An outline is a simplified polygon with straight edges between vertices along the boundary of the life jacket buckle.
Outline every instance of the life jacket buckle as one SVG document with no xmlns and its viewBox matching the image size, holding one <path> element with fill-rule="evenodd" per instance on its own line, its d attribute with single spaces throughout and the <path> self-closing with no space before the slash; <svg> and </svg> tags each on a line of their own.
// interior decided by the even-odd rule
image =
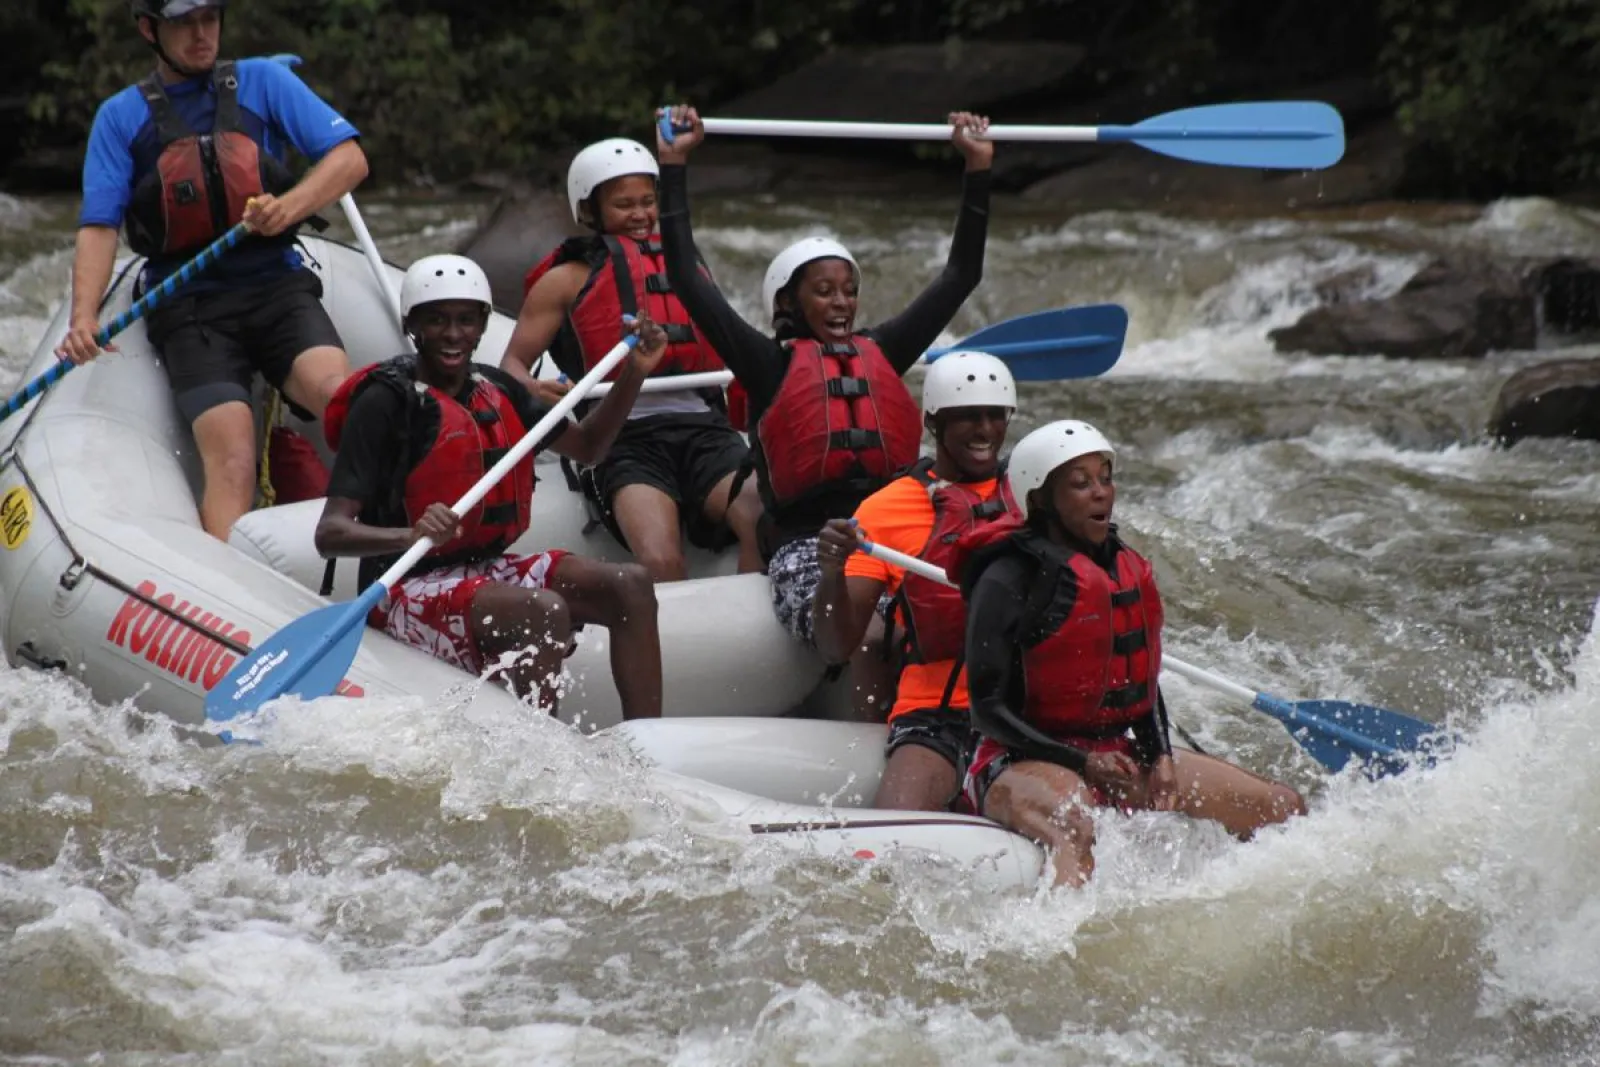
<svg viewBox="0 0 1600 1067">
<path fill-rule="evenodd" d="M 832 432 L 829 437 L 830 447 L 853 452 L 882 447 L 881 435 L 876 431 L 865 430 L 860 428 L 851 428 Z"/>
</svg>

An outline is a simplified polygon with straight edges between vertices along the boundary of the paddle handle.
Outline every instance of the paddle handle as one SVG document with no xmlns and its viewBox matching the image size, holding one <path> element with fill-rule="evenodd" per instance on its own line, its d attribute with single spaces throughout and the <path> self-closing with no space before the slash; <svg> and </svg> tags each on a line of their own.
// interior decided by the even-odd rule
<svg viewBox="0 0 1600 1067">
<path fill-rule="evenodd" d="M 241 221 L 166 278 L 132 305 L 98 330 L 94 336 L 95 345 L 102 347 L 214 262 L 250 232 L 248 227 Z M 77 364 L 63 359 L 25 385 L 0 407 L 0 421 L 19 411 L 66 375 Z"/>
<path fill-rule="evenodd" d="M 954 589 L 957 585 L 950 580 L 943 569 L 918 557 L 909 555 L 865 539 L 861 537 L 860 544 L 864 552 L 882 561 L 902 568 L 919 576 Z"/>
<path fill-rule="evenodd" d="M 671 392 L 725 387 L 735 381 L 732 372 L 724 370 L 665 376 L 657 378 L 648 378 L 640 386 L 640 393 Z M 595 387 L 589 395 L 591 399 L 601 398 L 612 390 L 614 383 L 604 382 Z"/>
<path fill-rule="evenodd" d="M 702 121 L 707 134 L 925 141 L 950 141 L 956 127 L 949 124 L 834 121 L 706 118 Z M 993 125 L 979 138 L 994 141 L 1070 142 L 1092 142 L 1098 139 L 1099 127 L 1036 125 Z"/>
<path fill-rule="evenodd" d="M 996 124 L 976 138 L 995 142 L 1122 143 L 1137 141 L 1186 140 L 1265 141 L 1314 140 L 1328 136 L 1326 130 L 1271 127 L 1231 126 L 1164 128 L 1159 126 L 1129 125 L 1088 126 Z M 922 141 L 949 141 L 956 129 L 950 124 L 707 118 L 702 121 L 707 134 Z"/>
<path fill-rule="evenodd" d="M 396 318 L 403 325 L 399 295 L 395 288 L 387 266 L 382 259 L 378 249 L 351 194 L 347 193 L 340 197 L 339 204 L 354 233 L 380 289 Z M 402 327 L 402 334 L 409 348 L 411 339 L 405 336 Z"/>
<path fill-rule="evenodd" d="M 973 338 L 948 347 L 930 350 L 924 354 L 921 361 L 928 364 L 954 351 L 981 351 L 998 357 L 1031 355 L 1041 351 L 1058 352 L 1079 349 L 1092 349 L 1110 345 L 1120 345 L 1122 338 L 1111 334 L 1094 333 L 1001 343 L 973 343 L 982 335 L 982 331 Z M 726 387 L 735 381 L 732 372 L 724 370 L 700 372 L 647 379 L 640 387 L 640 393 L 667 392 Z M 612 383 L 602 383 L 591 392 L 591 398 L 601 398 L 611 390 Z"/>
<path fill-rule="evenodd" d="M 1256 692 L 1215 674 L 1176 658 L 1163 650 L 1162 657 L 1162 668 L 1170 668 L 1176 673 L 1192 681 L 1236 698 L 1248 704 L 1254 704 L 1258 696 Z"/>
<path fill-rule="evenodd" d="M 610 351 L 589 371 L 492 467 L 451 508 L 458 517 L 466 515 L 572 411 L 629 353 L 639 340 L 638 334 L 630 334 Z M 424 537 L 416 541 L 363 595 L 363 599 L 377 591 L 372 604 L 412 569 L 433 546 L 432 539 Z"/>
</svg>

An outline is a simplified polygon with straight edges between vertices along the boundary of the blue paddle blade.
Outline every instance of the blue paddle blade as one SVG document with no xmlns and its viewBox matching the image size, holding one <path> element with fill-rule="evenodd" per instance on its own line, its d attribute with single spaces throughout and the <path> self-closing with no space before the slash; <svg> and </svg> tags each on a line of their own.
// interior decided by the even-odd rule
<svg viewBox="0 0 1600 1067">
<path fill-rule="evenodd" d="M 1118 304 L 1104 304 L 1051 310 L 1018 317 L 982 329 L 946 349 L 928 354 L 930 362 L 951 351 L 974 350 L 991 353 L 1006 362 L 1016 381 L 1049 381 L 1097 376 L 1109 370 L 1120 359 L 1128 323 L 1128 313 Z"/>
<path fill-rule="evenodd" d="M 1400 750 L 1417 750 L 1429 738 L 1437 733 L 1438 727 L 1415 718 L 1375 706 L 1328 700 L 1297 701 L 1295 708 L 1300 714 L 1335 723 L 1376 742 Z"/>
<path fill-rule="evenodd" d="M 365 597 L 355 602 L 329 605 L 312 612 L 282 628 L 238 663 L 206 696 L 206 714 L 208 721 L 225 722 L 250 712 L 276 697 L 292 694 L 308 700 L 332 694 L 351 665 L 362 643 Z M 381 594 L 384 588 L 373 586 Z"/>
<path fill-rule="evenodd" d="M 1332 773 L 1340 771 L 1352 757 L 1366 764 L 1367 775 L 1374 778 L 1396 773 L 1410 766 L 1432 766 L 1445 740 L 1435 726 L 1417 719 L 1374 706 L 1327 700 L 1314 700 L 1291 703 L 1265 694 L 1257 694 L 1253 706 L 1279 719 L 1303 748 Z"/>
<path fill-rule="evenodd" d="M 1297 170 L 1326 168 L 1342 159 L 1346 141 L 1340 113 L 1323 102 L 1304 101 L 1221 104 L 1184 109 L 1153 117 L 1132 126 L 1100 126 L 1097 139 L 1103 142 L 1131 142 L 1152 151 L 1191 162 L 1238 167 Z"/>
</svg>

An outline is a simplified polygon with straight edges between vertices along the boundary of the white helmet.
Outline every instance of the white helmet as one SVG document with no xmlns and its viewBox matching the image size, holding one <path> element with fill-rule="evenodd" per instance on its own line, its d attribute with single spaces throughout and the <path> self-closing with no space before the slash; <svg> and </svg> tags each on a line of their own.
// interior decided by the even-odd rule
<svg viewBox="0 0 1600 1067">
<path fill-rule="evenodd" d="M 612 138 L 589 145 L 576 155 L 569 167 L 567 186 L 570 206 L 574 221 L 582 223 L 578 208 L 603 184 L 612 179 L 629 175 L 649 175 L 653 178 L 659 178 L 659 166 L 652 152 L 639 142 L 624 138 Z"/>
<path fill-rule="evenodd" d="M 858 285 L 860 281 L 859 266 L 849 251 L 837 241 L 827 237 L 808 237 L 789 245 L 772 260 L 766 272 L 763 287 L 763 305 L 768 315 L 776 315 L 776 297 L 778 292 L 788 285 L 798 271 L 809 263 L 820 259 L 839 258 L 849 262 Z"/>
<path fill-rule="evenodd" d="M 1007 475 L 1014 500 L 1027 512 L 1032 513 L 1028 498 L 1032 491 L 1041 488 L 1055 469 L 1081 456 L 1096 453 L 1112 458 L 1115 454 L 1111 443 L 1093 425 L 1077 420 L 1062 420 L 1047 424 L 1028 434 L 1011 452 L 1007 465 Z"/>
<path fill-rule="evenodd" d="M 934 361 L 925 376 L 922 389 L 922 407 L 925 415 L 932 415 L 945 408 L 1000 407 L 1014 411 L 1017 405 L 1015 383 L 1007 365 L 997 357 L 978 351 L 955 351 L 944 354 Z"/>
<path fill-rule="evenodd" d="M 476 300 L 491 308 L 493 303 L 490 285 L 485 273 L 472 259 L 458 255 L 442 254 L 425 257 L 412 264 L 404 275 L 400 293 L 401 315 L 404 320 L 417 305 L 446 300 Z"/>
</svg>

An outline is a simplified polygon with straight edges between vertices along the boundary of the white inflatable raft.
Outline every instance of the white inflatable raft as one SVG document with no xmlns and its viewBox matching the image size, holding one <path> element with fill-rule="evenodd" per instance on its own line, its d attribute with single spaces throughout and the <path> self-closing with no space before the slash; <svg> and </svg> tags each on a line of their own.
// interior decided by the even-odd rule
<svg viewBox="0 0 1600 1067">
<path fill-rule="evenodd" d="M 101 702 L 128 700 L 186 723 L 202 722 L 204 695 L 252 644 L 325 602 L 317 593 L 325 567 L 311 540 L 321 500 L 255 510 L 238 524 L 228 545 L 205 535 L 198 519 L 199 463 L 190 433 L 177 413 L 141 321 L 116 337 L 117 352 L 75 369 L 28 408 L 0 424 L 0 636 L 8 661 L 59 669 L 84 682 Z M 735 554 L 691 553 L 692 580 L 659 586 L 666 715 L 772 716 L 808 702 L 812 714 L 825 714 L 844 702 L 844 685 L 819 687 L 825 665 L 782 631 L 772 614 L 765 576 L 734 576 Z M 356 367 L 392 356 L 405 346 L 389 301 L 359 249 L 308 236 L 303 244 L 324 285 L 323 300 Z M 555 459 L 540 463 L 531 531 L 515 548 L 566 548 L 595 558 L 628 559 L 627 553 L 602 527 L 592 526 L 582 495 L 569 490 Z M 349 675 L 347 693 L 437 694 L 465 680 L 453 669 L 370 629 Z M 602 630 L 589 628 L 568 664 L 571 685 L 561 704 L 561 718 L 595 728 L 621 721 Z M 68 320 L 65 300 L 18 385 L 49 368 Z M 123 261 L 102 310 L 102 322 L 128 308 L 138 263 Z M 497 362 L 514 321 L 496 312 L 477 358 Z M 353 560 L 338 566 L 333 600 L 356 595 Z M 296 426 L 324 452 L 318 427 Z M 394 288 L 403 272 L 386 264 Z"/>
<path fill-rule="evenodd" d="M 955 867 L 971 885 L 989 889 L 1031 888 L 1039 883 L 1044 857 L 1037 845 L 987 819 L 947 813 L 891 811 L 868 808 L 884 768 L 884 725 L 798 719 L 716 718 L 624 722 L 608 731 L 655 769 L 660 785 L 709 810 L 713 818 L 725 818 L 732 828 L 791 849 L 832 859 L 872 861 L 898 853 L 927 854 Z"/>
</svg>

